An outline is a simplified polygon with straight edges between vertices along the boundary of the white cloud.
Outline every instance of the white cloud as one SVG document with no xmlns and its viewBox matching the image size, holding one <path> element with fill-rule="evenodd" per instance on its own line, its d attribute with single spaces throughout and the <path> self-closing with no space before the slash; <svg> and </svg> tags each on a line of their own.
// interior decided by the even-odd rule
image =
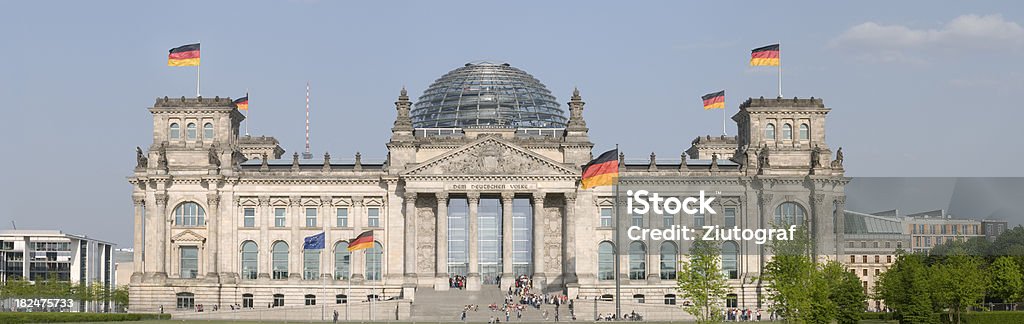
<svg viewBox="0 0 1024 324">
<path fill-rule="evenodd" d="M 988 49 L 1007 50 L 1016 50 L 1024 48 L 1024 29 L 1018 23 L 1006 20 L 1000 15 L 970 15 L 958 16 L 938 29 L 916 29 L 902 25 L 890 25 L 874 22 L 867 22 L 851 27 L 828 43 L 832 47 L 858 51 L 861 58 L 866 58 L 870 61 L 887 62 L 921 61 L 906 52 L 913 50 L 929 50 L 933 49 L 954 50 Z"/>
</svg>

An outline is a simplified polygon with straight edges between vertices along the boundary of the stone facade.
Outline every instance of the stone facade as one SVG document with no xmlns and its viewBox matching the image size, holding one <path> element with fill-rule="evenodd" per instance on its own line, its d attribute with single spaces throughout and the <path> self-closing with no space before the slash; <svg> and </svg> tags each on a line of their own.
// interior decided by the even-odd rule
<svg viewBox="0 0 1024 324">
<path fill-rule="evenodd" d="M 281 159 L 275 142 L 238 137 L 242 116 L 228 98 L 161 98 L 149 109 L 153 116 L 153 141 L 130 180 L 135 208 L 135 252 L 134 272 L 131 279 L 131 307 L 138 312 L 175 307 L 184 295 L 196 304 L 274 304 L 278 295 L 285 306 L 302 305 L 307 295 L 331 304 L 340 295 L 359 300 L 371 295 L 414 300 L 417 289 L 447 290 L 451 274 L 450 233 L 455 200 L 467 203 L 468 238 L 480 237 L 482 200 L 495 201 L 500 208 L 501 260 L 512 260 L 512 215 L 516 202 L 527 202 L 532 213 L 529 259 L 534 285 L 548 292 L 586 298 L 613 294 L 614 281 L 599 278 L 599 246 L 604 242 L 628 242 L 624 233 L 602 223 L 601 210 L 615 205 L 613 187 L 580 190 L 581 167 L 591 159 L 593 148 L 583 116 L 584 103 L 577 90 L 569 103 L 570 117 L 567 128 L 533 133 L 513 128 L 457 128 L 444 131 L 413 129 L 409 115 L 411 103 L 404 88 L 395 104 L 397 114 L 384 163 L 331 163 L 329 154 L 322 160 Z M 780 204 L 794 203 L 801 209 L 815 242 L 818 255 L 832 260 L 844 254 L 836 232 L 842 233 L 845 178 L 840 159 L 837 164 L 825 139 L 825 116 L 829 112 L 820 99 L 748 99 L 733 118 L 740 132 L 733 141 L 732 162 L 726 158 L 678 162 L 620 163 L 622 185 L 671 185 L 682 194 L 703 190 L 717 193 L 716 208 L 731 208 L 740 227 L 769 227 Z M 769 257 L 764 246 L 740 242 L 737 253 L 737 274 L 729 281 L 741 306 L 756 307 L 762 284 L 754 280 Z M 641 294 L 654 301 L 675 293 L 673 280 L 660 276 L 659 242 L 643 242 L 647 248 L 644 278 L 622 280 L 622 299 Z M 372 276 L 370 256 L 366 250 L 350 254 L 350 277 L 335 276 L 337 248 L 367 229 L 373 232 L 381 252 L 380 277 Z M 326 248 L 318 254 L 317 276 L 309 278 L 302 246 L 303 237 L 325 232 Z M 479 251 L 488 246 L 468 239 L 468 290 L 481 289 L 485 270 L 481 268 Z M 619 245 L 620 277 L 629 279 L 630 254 L 626 243 Z M 503 262 L 498 272 L 502 287 L 512 284 L 514 262 Z M 190 205 L 199 207 L 205 219 L 190 223 Z M 244 161 L 256 152 L 268 152 L 269 161 Z M 707 216 L 706 224 L 726 224 L 722 214 Z M 274 256 L 287 257 L 284 278 Z M 685 214 L 672 221 L 677 225 L 696 221 Z M 661 224 L 663 220 L 647 214 L 644 224 Z M 628 225 L 632 217 L 622 211 L 617 221 Z M 677 256 L 683 258 L 688 244 L 679 244 Z M 777 131 L 769 135 L 764 128 L 771 123 Z M 281 242 L 286 255 L 273 250 Z M 788 137 L 782 131 L 783 125 L 791 127 Z"/>
</svg>

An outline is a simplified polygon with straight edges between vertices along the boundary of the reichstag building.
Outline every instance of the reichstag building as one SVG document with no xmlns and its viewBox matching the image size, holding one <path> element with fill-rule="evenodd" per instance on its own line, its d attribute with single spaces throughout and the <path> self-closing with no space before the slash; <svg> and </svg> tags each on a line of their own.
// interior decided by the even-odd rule
<svg viewBox="0 0 1024 324">
<path fill-rule="evenodd" d="M 696 136 L 678 139 L 678 156 L 665 158 L 638 152 L 620 160 L 620 178 L 625 186 L 671 186 L 681 198 L 703 191 L 715 194 L 715 215 L 629 215 L 622 205 L 619 220 L 623 230 L 615 231 L 613 187 L 580 190 L 581 169 L 595 154 L 581 93 L 575 90 L 564 107 L 538 79 L 510 64 L 468 63 L 438 78 L 414 103 L 403 88 L 394 103 L 395 113 L 386 161 L 363 163 L 357 154 L 346 154 L 346 163 L 332 161 L 329 154 L 309 159 L 286 153 L 272 136 L 239 136 L 243 116 L 229 98 L 158 98 L 149 110 L 153 118 L 152 144 L 137 151 L 138 166 L 128 180 L 133 187 L 135 268 L 131 280 L 131 308 L 137 312 L 202 304 L 254 307 L 309 305 L 311 299 L 330 304 L 375 297 L 413 301 L 418 294 L 449 294 L 449 277 L 465 277 L 467 291 L 506 288 L 519 276 L 531 278 L 536 289 L 580 299 L 614 298 L 615 258 L 620 262 L 621 299 L 657 301 L 675 298 L 675 269 L 691 244 L 684 241 L 628 241 L 625 226 L 714 225 L 763 228 L 780 222 L 807 225 L 821 259 L 834 259 L 843 252 L 836 233 L 843 233 L 841 218 L 845 198 L 841 151 L 827 144 L 825 124 L 829 110 L 819 98 L 752 98 L 742 103 L 732 119 L 737 124 L 738 136 Z M 727 303 L 757 308 L 763 284 L 756 280 L 770 253 L 765 246 L 743 241 L 722 242 L 722 266 L 733 290 Z M 375 247 L 350 253 L 345 242 L 368 230 L 373 232 Z M 303 250 L 303 238 L 325 231 L 326 247 L 321 250 Z M 645 107 L 610 107 L 602 111 L 640 110 Z"/>
</svg>

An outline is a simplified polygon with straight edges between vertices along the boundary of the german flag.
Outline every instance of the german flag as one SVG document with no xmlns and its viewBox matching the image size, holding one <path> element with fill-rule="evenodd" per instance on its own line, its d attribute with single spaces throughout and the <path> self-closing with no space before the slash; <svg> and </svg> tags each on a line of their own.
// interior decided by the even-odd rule
<svg viewBox="0 0 1024 324">
<path fill-rule="evenodd" d="M 780 47 L 778 43 L 757 48 L 752 50 L 750 64 L 752 66 L 780 66 Z"/>
<path fill-rule="evenodd" d="M 195 43 L 174 48 L 169 51 L 168 62 L 168 66 L 200 66 L 200 43 Z"/>
<path fill-rule="evenodd" d="M 233 101 L 234 104 L 236 104 L 238 110 L 248 110 L 248 94 L 245 95 L 247 96 L 240 98 L 239 98 Z"/>
<path fill-rule="evenodd" d="M 358 250 L 372 248 L 374 244 L 373 231 L 365 231 L 359 235 L 349 243 L 347 250 L 351 252 Z"/>
<path fill-rule="evenodd" d="M 708 94 L 702 96 L 704 110 L 717 109 L 724 109 L 725 107 L 724 100 L 725 102 L 725 90 L 717 92 Z"/>
<path fill-rule="evenodd" d="M 618 153 L 617 148 L 603 153 L 597 158 L 591 161 L 583 167 L 582 189 L 587 189 L 599 186 L 610 185 L 614 184 L 618 177 Z"/>
</svg>

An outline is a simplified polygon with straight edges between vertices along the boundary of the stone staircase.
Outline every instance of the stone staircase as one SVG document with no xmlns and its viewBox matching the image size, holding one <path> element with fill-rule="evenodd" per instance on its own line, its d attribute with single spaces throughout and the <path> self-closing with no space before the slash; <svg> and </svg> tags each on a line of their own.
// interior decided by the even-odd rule
<svg viewBox="0 0 1024 324">
<path fill-rule="evenodd" d="M 505 292 L 496 286 L 485 285 L 481 291 L 452 290 L 446 291 L 436 291 L 430 288 L 417 288 L 415 302 L 413 303 L 410 320 L 416 322 L 459 322 L 462 310 L 467 305 L 478 305 L 478 311 L 467 311 L 466 322 L 485 323 L 493 316 L 505 322 L 504 312 L 498 311 L 491 311 L 488 307 L 491 303 L 500 305 L 504 302 Z M 551 305 L 544 305 L 539 309 L 529 306 L 523 311 L 522 319 L 517 319 L 514 311 L 510 314 L 511 322 L 529 322 L 533 323 L 545 321 L 542 315 L 545 310 L 549 313 L 549 321 L 554 321 L 555 306 Z M 565 321 L 569 320 L 568 309 L 564 304 L 560 309 L 560 320 Z"/>
</svg>

